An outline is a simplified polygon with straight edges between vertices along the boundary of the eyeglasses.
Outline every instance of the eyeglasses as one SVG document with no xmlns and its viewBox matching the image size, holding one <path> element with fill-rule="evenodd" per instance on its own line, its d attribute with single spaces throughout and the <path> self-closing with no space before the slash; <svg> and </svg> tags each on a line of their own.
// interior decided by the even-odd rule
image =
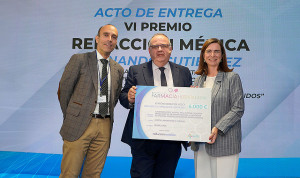
<svg viewBox="0 0 300 178">
<path fill-rule="evenodd" d="M 161 48 L 162 49 L 166 49 L 171 45 L 169 44 L 162 44 L 160 45 L 151 45 L 149 46 L 153 49 L 159 49 L 160 46 Z"/>
<path fill-rule="evenodd" d="M 211 55 L 213 53 L 217 55 L 221 54 L 221 50 L 206 50 L 205 53 L 209 55 Z"/>
</svg>

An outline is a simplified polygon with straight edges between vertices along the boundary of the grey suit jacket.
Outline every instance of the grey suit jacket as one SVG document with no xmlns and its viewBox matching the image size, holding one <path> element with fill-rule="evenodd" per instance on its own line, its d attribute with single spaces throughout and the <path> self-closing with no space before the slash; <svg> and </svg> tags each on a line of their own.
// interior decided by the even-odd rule
<svg viewBox="0 0 300 178">
<path fill-rule="evenodd" d="M 216 127 L 219 129 L 218 135 L 215 143 L 211 144 L 206 144 L 206 150 L 209 155 L 217 157 L 222 156 L 232 155 L 241 152 L 241 141 L 242 137 L 241 128 L 241 118 L 244 112 L 244 101 L 242 85 L 240 78 L 238 74 L 233 72 L 218 72 L 212 89 L 211 108 L 211 128 Z M 205 80 L 206 80 L 206 75 L 202 75 L 195 79 L 194 85 L 202 88 Z M 199 149 L 199 143 L 192 143 L 191 149 L 195 151 Z"/>
<path fill-rule="evenodd" d="M 69 141 L 74 141 L 78 139 L 84 132 L 88 126 L 92 117 L 90 114 L 94 112 L 96 105 L 97 101 L 98 81 L 98 73 L 97 64 L 96 51 L 86 53 L 73 55 L 70 60 L 66 66 L 60 82 L 58 94 L 59 94 L 59 100 L 63 115 L 64 120 L 61 128 L 60 133 L 63 139 Z M 109 108 L 111 119 L 111 124 L 113 124 L 114 108 L 118 101 L 118 98 L 121 91 L 124 71 L 123 67 L 116 62 L 114 60 L 110 59 L 111 91 L 110 93 Z"/>
<path fill-rule="evenodd" d="M 132 144 L 132 137 L 133 121 L 134 109 L 130 107 L 128 99 L 128 93 L 129 89 L 133 86 L 139 85 L 150 86 L 154 86 L 153 72 L 152 67 L 152 61 L 138 65 L 132 66 L 129 69 L 125 85 L 120 95 L 120 102 L 122 106 L 128 109 L 130 109 L 125 126 L 123 132 L 122 138 L 122 142 L 126 143 L 131 146 Z M 190 87 L 192 84 L 192 79 L 191 74 L 188 68 L 171 62 L 168 63 L 170 63 L 171 71 L 172 71 L 173 83 L 175 87 Z M 186 144 L 184 141 L 183 144 L 186 149 Z"/>
</svg>

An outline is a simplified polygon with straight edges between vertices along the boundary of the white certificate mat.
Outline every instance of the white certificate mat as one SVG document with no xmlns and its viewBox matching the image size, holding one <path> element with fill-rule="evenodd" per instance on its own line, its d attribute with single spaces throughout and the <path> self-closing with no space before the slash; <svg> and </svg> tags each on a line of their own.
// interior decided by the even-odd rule
<svg viewBox="0 0 300 178">
<path fill-rule="evenodd" d="M 211 89 L 205 88 L 174 87 L 138 86 L 137 86 L 134 111 L 133 138 L 142 139 L 170 140 L 187 141 L 208 142 L 208 139 L 211 132 Z"/>
</svg>

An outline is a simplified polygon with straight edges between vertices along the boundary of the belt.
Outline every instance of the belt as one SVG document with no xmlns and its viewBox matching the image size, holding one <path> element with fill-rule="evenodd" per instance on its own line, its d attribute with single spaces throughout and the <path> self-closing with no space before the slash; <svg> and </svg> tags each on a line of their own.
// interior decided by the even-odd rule
<svg viewBox="0 0 300 178">
<path fill-rule="evenodd" d="M 105 115 L 104 117 L 99 114 L 92 114 L 91 112 L 91 116 L 95 118 L 99 118 L 102 119 L 106 118 L 110 118 L 110 115 Z"/>
</svg>

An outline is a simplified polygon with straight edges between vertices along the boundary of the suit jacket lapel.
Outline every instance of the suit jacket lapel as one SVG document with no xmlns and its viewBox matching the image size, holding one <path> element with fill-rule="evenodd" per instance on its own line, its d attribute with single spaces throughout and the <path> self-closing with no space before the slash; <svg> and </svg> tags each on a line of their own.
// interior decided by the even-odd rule
<svg viewBox="0 0 300 178">
<path fill-rule="evenodd" d="M 98 88 L 98 72 L 97 65 L 98 67 L 97 62 L 96 51 L 93 52 L 89 53 L 88 54 L 88 64 L 90 71 L 90 72 L 92 79 L 95 89 L 95 90 L 97 94 Z"/>
<path fill-rule="evenodd" d="M 196 82 L 194 85 L 199 87 L 202 88 L 203 88 L 204 84 L 204 82 L 206 79 L 206 75 L 201 75 L 200 79 L 197 84 Z"/>
<path fill-rule="evenodd" d="M 179 86 L 181 85 L 179 85 L 180 79 L 179 81 L 180 76 L 179 73 L 179 69 L 175 66 L 174 66 L 172 62 L 169 62 L 171 70 L 173 81 L 173 83 L 174 87 Z"/>
<path fill-rule="evenodd" d="M 221 72 L 219 71 L 216 77 L 214 85 L 212 89 L 212 92 L 211 96 L 212 94 L 211 98 L 212 96 L 211 102 L 213 103 L 216 96 L 221 86 L 221 83 L 223 79 L 224 72 Z"/>
<path fill-rule="evenodd" d="M 147 63 L 145 63 L 147 64 L 143 66 L 143 72 L 144 78 L 146 82 L 147 85 L 150 86 L 154 86 L 153 72 L 152 67 L 152 60 L 151 60 Z"/>
<path fill-rule="evenodd" d="M 110 95 L 110 99 L 112 99 L 112 96 L 114 95 L 115 87 L 117 86 L 113 85 L 116 83 L 112 81 L 114 80 L 112 79 L 116 79 L 118 78 L 117 73 L 118 75 L 118 72 L 115 66 L 117 64 L 113 61 L 114 60 L 110 58 L 109 60 L 110 70 L 110 74 L 109 72 L 111 80 L 111 84 L 110 88 L 111 87 L 110 91 L 111 91 Z"/>
</svg>

